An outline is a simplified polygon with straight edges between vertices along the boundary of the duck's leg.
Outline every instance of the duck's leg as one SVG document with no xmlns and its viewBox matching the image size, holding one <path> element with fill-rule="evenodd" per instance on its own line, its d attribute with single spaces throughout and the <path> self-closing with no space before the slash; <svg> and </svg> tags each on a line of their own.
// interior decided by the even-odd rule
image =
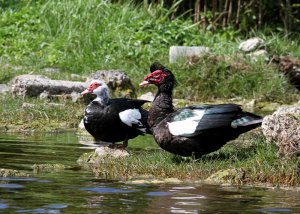
<svg viewBox="0 0 300 214">
<path fill-rule="evenodd" d="M 113 143 L 109 145 L 109 148 L 116 149 L 126 149 L 128 145 L 128 138 L 126 137 L 123 142 L 123 144 L 117 144 Z"/>
<path fill-rule="evenodd" d="M 128 144 L 128 137 L 127 135 L 123 142 L 123 147 L 126 148 L 127 148 Z"/>
</svg>

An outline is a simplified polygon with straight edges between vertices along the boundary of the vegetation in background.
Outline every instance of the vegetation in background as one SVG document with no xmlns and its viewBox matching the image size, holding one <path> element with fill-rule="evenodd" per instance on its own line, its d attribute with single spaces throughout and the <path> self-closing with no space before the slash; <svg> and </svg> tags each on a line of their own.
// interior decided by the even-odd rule
<svg viewBox="0 0 300 214">
<path fill-rule="evenodd" d="M 74 103 L 68 100 L 52 101 L 51 100 L 43 101 L 37 99 L 31 98 L 27 98 L 23 100 L 14 98 L 10 96 L 0 96 L 0 102 L 2 103 L 0 106 L 1 123 L 0 130 L 3 131 L 34 131 L 39 132 L 44 131 L 59 132 L 63 130 L 73 129 L 77 128 L 80 121 L 83 116 L 84 111 L 84 107 L 82 103 Z"/>
<path fill-rule="evenodd" d="M 299 9 L 300 5 L 297 0 L 220 0 L 213 0 L 209 1 L 205 0 L 143 0 L 146 9 L 151 8 L 152 5 L 159 4 L 169 8 L 176 7 L 172 14 L 173 18 L 186 12 L 189 16 L 194 18 L 195 26 L 200 28 L 204 31 L 208 30 L 209 31 L 224 30 L 232 28 L 245 32 L 250 28 L 260 29 L 265 28 L 272 29 L 283 32 L 286 34 L 300 30 L 297 26 L 300 21 L 300 16 Z M 140 2 L 140 0 L 136 0 L 136 2 Z"/>
<path fill-rule="evenodd" d="M 300 40 L 296 37 L 288 37 L 281 33 L 288 25 L 273 28 L 260 23 L 261 31 L 256 31 L 257 19 L 252 16 L 265 11 L 251 10 L 258 2 L 266 7 L 273 7 L 277 1 L 270 6 L 267 1 L 244 1 L 252 4 L 243 6 L 244 13 L 238 16 L 237 11 L 227 12 L 230 8 L 234 9 L 241 1 L 226 0 L 227 6 L 213 12 L 210 7 L 217 1 L 176 1 L 166 7 L 164 3 L 169 1 L 138 1 L 138 6 L 135 1 L 115 0 L 55 0 L 14 0 L 10 1 L 0 0 L 0 83 L 7 83 L 14 75 L 27 74 L 43 74 L 55 79 L 70 79 L 73 72 L 87 77 L 93 70 L 106 69 L 122 69 L 127 73 L 136 86 L 149 71 L 149 65 L 156 60 L 169 67 L 176 75 L 178 84 L 174 92 L 174 97 L 197 102 L 219 99 L 223 100 L 237 97 L 284 103 L 295 101 L 299 96 L 275 67 L 262 60 L 253 61 L 238 51 L 238 44 L 249 37 L 258 36 L 266 40 L 266 46 L 270 54 L 300 56 Z M 243 172 L 241 177 L 234 181 L 238 183 L 259 182 L 270 182 L 276 184 L 299 185 L 299 159 L 284 160 L 277 157 L 274 145 L 264 143 L 264 138 L 250 139 L 254 143 L 247 148 L 228 145 L 214 153 L 204 156 L 199 160 L 183 159 L 162 151 L 143 150 L 121 162 L 109 158 L 95 169 L 98 176 L 104 176 L 101 172 L 109 171 L 104 175 L 120 178 L 128 178 L 135 175 L 151 175 L 157 178 L 166 177 L 177 177 L 183 179 L 200 179 L 220 170 L 231 168 Z M 20 130 L 52 131 L 68 128 L 76 128 L 83 115 L 84 104 L 74 103 L 67 100 L 41 100 L 30 98 L 21 99 L 6 95 L 0 97 L 0 114 L 1 130 L 9 130 L 13 126 Z M 207 46 L 213 54 L 189 61 L 170 65 L 168 61 L 169 47 L 173 45 Z M 202 9 L 191 11 L 183 7 L 185 2 L 193 2 L 208 6 L 205 13 Z M 292 0 L 291 9 L 285 12 L 294 23 L 298 23 L 297 14 L 293 12 L 296 6 Z M 47 67 L 57 68 L 62 72 L 54 73 L 47 73 L 42 70 Z M 149 90 L 156 92 L 155 86 L 144 89 L 138 89 L 138 94 Z M 35 105 L 28 108 L 23 106 L 23 102 Z M 234 26 L 237 16 L 240 28 Z M 215 21 L 225 11 L 224 15 L 217 21 Z M 198 17 L 190 16 L 195 12 Z M 51 105 L 54 102 L 62 105 Z M 151 145 L 155 144 L 151 137 Z M 280 6 L 279 11 L 286 7 Z"/>
<path fill-rule="evenodd" d="M 87 75 L 92 71 L 98 69 L 122 69 L 129 75 L 136 86 L 148 71 L 150 63 L 157 60 L 171 68 L 176 74 L 180 84 L 176 89 L 176 94 L 196 100 L 211 98 L 217 98 L 228 99 L 236 96 L 247 97 L 267 97 L 273 99 L 282 99 L 282 95 L 293 93 L 284 78 L 280 76 L 275 68 L 262 62 L 254 63 L 237 51 L 237 47 L 240 41 L 246 38 L 240 31 L 231 29 L 214 33 L 210 32 L 205 33 L 194 27 L 193 20 L 182 16 L 171 19 L 172 12 L 176 11 L 178 4 L 168 9 L 157 4 L 145 11 L 142 4 L 138 5 L 128 2 L 122 4 L 99 0 L 90 0 L 28 1 L 20 0 L 9 3 L 2 3 L 0 19 L 0 55 L 1 63 L 0 82 L 6 82 L 17 74 L 26 73 L 43 73 L 42 69 L 46 67 L 60 68 L 62 72 L 58 74 L 46 74 L 52 78 L 68 79 L 71 73 Z M 168 52 L 171 45 L 194 45 L 207 46 L 215 55 L 226 56 L 226 60 L 216 61 L 206 57 L 193 66 L 182 63 L 172 65 L 168 65 Z M 300 57 L 299 40 L 280 36 L 280 34 L 266 34 L 249 31 L 246 36 L 259 36 L 266 40 L 270 54 L 291 54 Z M 249 67 L 242 71 L 229 65 L 227 59 L 233 62 L 237 60 Z M 7 63 L 11 65 L 20 65 L 24 67 L 17 70 L 4 68 Z"/>
</svg>

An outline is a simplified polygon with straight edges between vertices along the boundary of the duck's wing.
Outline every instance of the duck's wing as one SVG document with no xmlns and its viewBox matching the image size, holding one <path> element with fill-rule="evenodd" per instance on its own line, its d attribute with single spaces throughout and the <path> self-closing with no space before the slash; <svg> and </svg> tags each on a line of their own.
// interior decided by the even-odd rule
<svg viewBox="0 0 300 214">
<path fill-rule="evenodd" d="M 214 105 L 192 106 L 186 107 L 178 110 L 167 117 L 168 128 L 171 134 L 176 136 L 191 137 L 195 136 L 209 130 L 223 128 L 235 128 L 244 125 L 249 124 L 249 122 L 258 119 L 262 119 L 258 116 L 253 118 L 250 113 L 243 113 L 241 107 L 235 104 L 221 104 L 219 105 Z"/>
<path fill-rule="evenodd" d="M 143 133 L 149 133 L 149 128 L 147 122 L 148 112 L 140 107 L 145 103 L 150 101 L 142 100 L 135 100 L 123 98 L 119 98 L 121 99 L 112 99 L 110 105 L 110 111 L 113 111 L 119 115 L 119 120 L 120 118 L 121 122 L 130 127 L 137 129 Z"/>
</svg>

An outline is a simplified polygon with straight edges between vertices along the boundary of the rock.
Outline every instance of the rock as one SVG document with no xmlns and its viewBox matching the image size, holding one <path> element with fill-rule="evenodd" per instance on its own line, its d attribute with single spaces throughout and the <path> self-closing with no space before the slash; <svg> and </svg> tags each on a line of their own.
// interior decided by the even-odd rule
<svg viewBox="0 0 300 214">
<path fill-rule="evenodd" d="M 63 109 L 65 106 L 65 104 L 57 103 L 49 103 L 48 102 L 47 107 L 48 107 L 52 108 L 50 107 L 55 108 L 59 108 Z"/>
<path fill-rule="evenodd" d="M 260 38 L 256 37 L 252 38 L 251 38 L 241 43 L 240 44 L 238 48 L 242 51 L 245 52 L 251 52 L 260 48 L 264 46 L 265 44 L 264 40 Z"/>
<path fill-rule="evenodd" d="M 135 95 L 135 89 L 131 82 L 130 78 L 127 75 L 124 71 L 118 70 L 99 70 L 94 73 L 89 77 L 87 79 L 88 84 L 91 80 L 96 79 L 104 81 L 108 86 L 113 94 L 117 97 L 134 97 Z"/>
<path fill-rule="evenodd" d="M 252 60 L 257 61 L 260 59 L 264 60 L 265 61 L 269 61 L 269 55 L 267 51 L 265 50 L 259 50 L 255 51 L 251 53 L 248 54 L 248 55 Z"/>
<path fill-rule="evenodd" d="M 291 84 L 293 84 L 299 91 L 300 89 L 300 60 L 293 58 L 289 56 L 273 56 L 273 59 L 272 57 L 271 62 L 276 64 L 281 72 L 290 80 Z"/>
<path fill-rule="evenodd" d="M 43 100 L 50 98 L 50 95 L 48 91 L 43 91 L 39 96 L 40 99 Z"/>
<path fill-rule="evenodd" d="M 51 172 L 56 171 L 54 172 L 62 171 L 66 169 L 70 169 L 72 167 L 61 164 L 34 164 L 32 167 L 35 173 L 42 172 Z"/>
<path fill-rule="evenodd" d="M 23 109 L 33 109 L 36 105 L 35 104 L 27 103 L 23 103 L 22 106 Z"/>
<path fill-rule="evenodd" d="M 90 163 L 94 163 L 91 161 L 93 156 L 94 156 L 95 152 L 87 152 L 89 153 L 84 153 L 78 158 L 77 163 L 81 165 L 84 165 Z"/>
<path fill-rule="evenodd" d="M 54 68 L 48 67 L 50 68 L 45 68 L 42 70 L 46 73 L 59 73 L 62 71 L 58 68 Z"/>
<path fill-rule="evenodd" d="M 145 100 L 152 102 L 154 100 L 154 96 L 153 93 L 149 92 L 146 93 L 138 97 L 138 99 Z"/>
<path fill-rule="evenodd" d="M 86 153 L 83 154 L 77 161 L 78 163 L 83 165 L 88 164 L 96 164 L 96 165 L 106 160 L 104 159 L 108 157 L 113 158 L 120 158 L 125 157 L 131 155 L 124 149 L 116 149 L 110 148 L 107 146 L 103 146 L 96 148 L 94 152 Z"/>
<path fill-rule="evenodd" d="M 78 126 L 79 129 L 86 130 L 85 128 L 83 119 L 82 119 Z"/>
<path fill-rule="evenodd" d="M 82 80 L 87 78 L 85 77 L 80 76 L 82 75 L 75 74 L 71 74 L 70 76 L 72 80 Z"/>
<path fill-rule="evenodd" d="M 169 61 L 170 63 L 174 63 L 179 60 L 182 59 L 184 59 L 190 61 L 191 61 L 193 57 L 198 58 L 205 54 L 207 54 L 209 53 L 209 49 L 208 47 L 200 46 L 171 46 L 169 52 Z"/>
<path fill-rule="evenodd" d="M 28 177 L 29 175 L 24 172 L 17 170 L 9 169 L 5 169 L 1 168 L 0 171 L 0 177 Z"/>
<path fill-rule="evenodd" d="M 87 83 L 79 82 L 68 81 L 58 80 L 52 80 L 44 76 L 38 75 L 19 75 L 21 76 L 17 76 L 10 81 L 10 91 L 15 95 L 23 97 L 37 97 L 41 95 L 43 93 L 49 93 L 49 95 L 67 94 L 71 94 L 73 92 L 81 93 L 87 86 Z"/>
<path fill-rule="evenodd" d="M 262 124 L 262 130 L 264 135 L 269 142 L 275 142 L 278 147 L 278 153 L 285 156 L 300 155 L 300 108 L 299 104 L 294 106 L 289 106 L 280 108 L 271 115 L 264 117 Z"/>
<path fill-rule="evenodd" d="M 252 112 L 254 112 L 255 107 L 256 103 L 256 100 L 255 99 L 251 99 L 253 100 L 246 102 L 243 106 L 245 111 L 246 110 Z"/>
<path fill-rule="evenodd" d="M 218 171 L 210 176 L 206 179 L 204 181 L 208 183 L 217 184 L 227 184 L 242 183 L 245 178 L 245 171 L 242 169 L 225 169 L 227 170 L 222 170 Z"/>
<path fill-rule="evenodd" d="M 268 113 L 276 111 L 281 105 L 280 103 L 272 102 L 268 103 L 263 102 L 259 103 L 255 106 L 259 109 L 261 110 L 259 111 L 268 112 Z"/>
<path fill-rule="evenodd" d="M 0 84 L 0 94 L 4 94 L 8 92 L 9 92 L 9 88 L 8 85 L 4 84 Z"/>
<path fill-rule="evenodd" d="M 126 181 L 127 184 L 136 184 L 134 185 L 139 184 L 163 184 L 167 183 L 172 184 L 176 184 L 183 183 L 183 181 L 177 178 L 172 178 L 160 179 L 156 179 L 150 178 L 152 179 L 137 179 Z"/>
<path fill-rule="evenodd" d="M 95 150 L 95 153 L 96 155 L 101 157 L 106 156 L 111 156 L 116 158 L 129 156 L 130 154 L 124 149 L 115 149 L 104 146 L 102 147 L 100 147 Z"/>
<path fill-rule="evenodd" d="M 77 102 L 81 97 L 81 93 L 73 92 L 70 94 L 72 102 Z"/>
</svg>

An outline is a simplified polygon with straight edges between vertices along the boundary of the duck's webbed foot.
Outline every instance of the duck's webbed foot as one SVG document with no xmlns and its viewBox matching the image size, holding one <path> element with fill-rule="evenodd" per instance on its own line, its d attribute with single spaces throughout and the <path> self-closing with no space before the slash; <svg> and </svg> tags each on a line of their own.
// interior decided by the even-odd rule
<svg viewBox="0 0 300 214">
<path fill-rule="evenodd" d="M 123 142 L 123 144 L 117 144 L 114 142 L 108 146 L 110 147 L 108 148 L 117 149 L 126 149 L 128 145 L 128 138 L 126 137 Z"/>
<path fill-rule="evenodd" d="M 122 143 L 124 144 L 117 144 L 113 143 L 108 146 L 108 147 L 112 149 L 126 149 L 128 144 L 126 143 L 127 144 Z"/>
</svg>

